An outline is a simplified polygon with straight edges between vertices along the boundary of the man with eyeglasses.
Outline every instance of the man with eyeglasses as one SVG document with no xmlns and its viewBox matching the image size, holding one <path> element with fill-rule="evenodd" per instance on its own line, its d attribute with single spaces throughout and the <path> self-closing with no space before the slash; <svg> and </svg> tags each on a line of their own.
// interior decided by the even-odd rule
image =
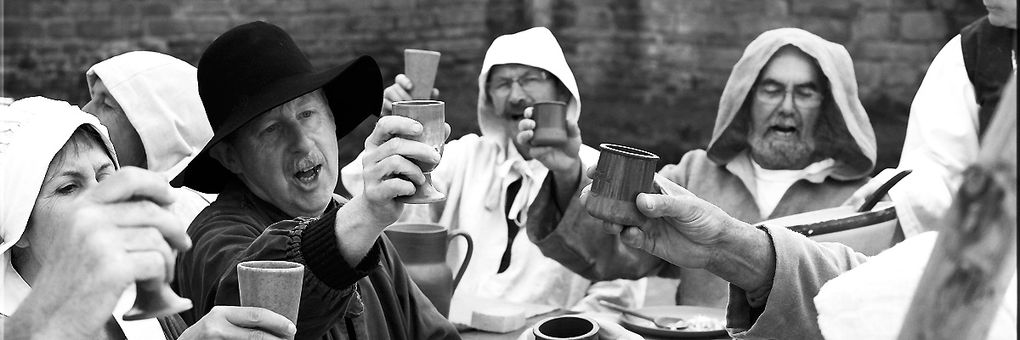
<svg viewBox="0 0 1020 340">
<path fill-rule="evenodd" d="M 533 225 L 527 218 L 529 209 L 548 208 L 562 210 L 579 191 L 582 168 L 595 164 L 598 152 L 582 144 L 577 122 L 581 111 L 580 97 L 575 80 L 558 43 L 550 31 L 542 26 L 523 31 L 499 37 L 493 41 L 486 54 L 478 81 L 479 93 L 477 116 L 481 135 L 469 134 L 447 143 L 438 167 L 432 172 L 433 185 L 448 196 L 445 201 L 426 205 L 406 205 L 400 222 L 438 222 L 453 231 L 467 231 L 474 240 L 474 251 L 467 269 L 454 294 L 450 317 L 455 323 L 467 323 L 458 312 L 464 305 L 458 303 L 472 297 L 489 298 L 583 310 L 598 310 L 594 299 L 605 299 L 636 308 L 644 298 L 645 280 L 627 280 L 593 283 L 543 255 L 521 229 Z M 516 139 L 525 109 L 541 101 L 566 102 L 568 142 L 556 147 L 535 147 Z M 384 91 L 383 116 L 390 114 L 392 102 L 412 99 L 408 93 L 414 84 L 403 74 L 396 76 L 395 83 Z M 361 192 L 363 166 L 359 158 L 342 169 L 342 181 L 349 192 Z M 556 199 L 534 202 L 544 183 L 555 192 Z M 466 248 L 454 243 L 456 259 L 450 262 L 456 267 L 466 255 Z"/>
<path fill-rule="evenodd" d="M 876 161 L 876 141 L 869 119 L 857 95 L 857 85 L 850 55 L 843 46 L 796 28 L 782 28 L 764 32 L 750 43 L 733 69 L 721 97 L 712 138 L 706 150 L 694 150 L 685 154 L 679 164 L 663 166 L 656 181 L 672 181 L 739 220 L 752 224 L 765 220 L 803 212 L 838 206 L 865 182 Z M 705 270 L 676 267 L 648 254 L 622 246 L 619 235 L 599 233 L 602 222 L 587 214 L 576 198 L 563 213 L 549 209 L 532 209 L 530 218 L 537 227 L 528 229 L 529 236 L 544 253 L 592 280 L 641 277 L 655 275 L 681 279 L 675 299 L 677 304 L 723 307 L 734 298 L 728 295 L 726 282 Z M 536 203 L 549 198 L 540 193 Z M 522 128 L 533 125 L 524 121 Z"/>
</svg>

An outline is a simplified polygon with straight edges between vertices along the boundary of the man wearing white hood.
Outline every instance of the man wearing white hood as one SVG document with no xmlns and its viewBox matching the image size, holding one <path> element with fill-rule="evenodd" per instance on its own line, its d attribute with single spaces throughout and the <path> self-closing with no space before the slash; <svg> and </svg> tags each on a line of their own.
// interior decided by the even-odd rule
<svg viewBox="0 0 1020 340">
<path fill-rule="evenodd" d="M 876 142 L 870 122 L 857 94 L 857 86 L 851 59 L 845 48 L 801 29 L 781 28 L 765 32 L 751 42 L 733 69 L 722 95 L 712 139 L 706 149 L 687 152 L 678 165 L 665 165 L 658 175 L 676 183 L 740 221 L 751 223 L 793 214 L 838 206 L 862 185 L 875 164 Z M 546 255 L 556 259 L 590 279 L 638 278 L 650 275 L 682 278 L 677 293 L 677 304 L 724 307 L 728 298 L 725 281 L 703 270 L 671 266 L 658 259 L 623 247 L 617 236 L 594 232 L 602 222 L 589 215 L 576 198 L 563 213 L 546 209 L 531 209 L 537 227 L 528 229 L 529 236 Z M 547 200 L 548 194 L 540 194 L 538 201 Z"/>
<path fill-rule="evenodd" d="M 213 134 L 199 95 L 196 68 L 188 63 L 168 55 L 146 51 L 134 51 L 119 55 L 93 65 L 86 73 L 87 80 L 92 100 L 83 107 L 83 111 L 93 114 L 108 128 L 118 158 L 123 166 L 137 166 L 164 175 L 168 181 L 178 175 L 211 138 Z M 200 211 L 215 199 L 215 195 L 205 195 L 185 187 L 172 190 L 177 199 L 171 209 L 187 226 Z"/>
<path fill-rule="evenodd" d="M 487 51 L 478 80 L 479 94 L 477 116 L 482 136 L 469 134 L 446 144 L 441 162 L 432 173 L 434 186 L 447 195 L 446 201 L 425 205 L 407 205 L 400 221 L 435 222 L 446 226 L 452 231 L 466 231 L 474 238 L 475 246 L 470 263 L 455 292 L 453 310 L 457 310 L 457 296 L 505 299 L 511 301 L 591 310 L 595 308 L 594 298 L 609 299 L 636 308 L 643 300 L 645 282 L 624 280 L 592 283 L 545 256 L 519 231 L 534 224 L 528 220 L 528 211 L 535 208 L 535 199 L 544 181 L 556 188 L 557 200 L 541 203 L 556 210 L 557 201 L 564 205 L 578 192 L 582 167 L 594 165 L 598 156 L 597 151 L 582 144 L 578 124 L 581 106 L 577 84 L 558 43 L 550 31 L 542 26 L 498 37 Z M 539 101 L 559 101 L 567 103 L 567 128 L 569 141 L 561 147 L 534 147 L 516 140 L 524 110 Z M 411 99 L 408 92 L 413 85 L 405 75 L 397 75 L 395 84 L 386 89 L 382 115 L 389 114 L 392 102 Z M 362 168 L 361 156 L 342 169 L 342 181 L 349 192 L 362 192 Z M 457 254 L 454 265 L 466 256 L 466 249 L 455 246 Z M 463 322 L 457 315 L 451 315 L 452 322 Z"/>
</svg>

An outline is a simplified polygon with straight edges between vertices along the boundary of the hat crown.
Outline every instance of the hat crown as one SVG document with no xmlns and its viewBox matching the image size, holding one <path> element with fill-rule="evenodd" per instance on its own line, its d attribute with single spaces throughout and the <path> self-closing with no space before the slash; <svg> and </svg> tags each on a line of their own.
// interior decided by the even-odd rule
<svg viewBox="0 0 1020 340">
<path fill-rule="evenodd" d="M 203 54 L 199 62 L 198 73 L 199 92 L 206 109 L 213 130 L 220 128 L 226 121 L 233 111 L 242 110 L 253 101 L 253 97 L 261 94 L 263 90 L 284 79 L 314 72 L 311 64 L 289 35 L 279 27 L 262 21 L 257 21 L 235 27 L 214 40 Z"/>
</svg>

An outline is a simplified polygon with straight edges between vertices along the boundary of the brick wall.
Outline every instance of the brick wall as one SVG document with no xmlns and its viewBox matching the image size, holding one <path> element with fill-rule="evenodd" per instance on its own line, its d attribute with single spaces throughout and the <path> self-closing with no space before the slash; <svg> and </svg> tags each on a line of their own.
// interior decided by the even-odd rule
<svg viewBox="0 0 1020 340">
<path fill-rule="evenodd" d="M 550 27 L 557 36 L 579 82 L 585 110 L 582 126 L 586 143 L 619 142 L 649 149 L 670 162 L 677 162 L 684 151 L 707 144 L 720 92 L 743 47 L 765 29 L 797 25 L 832 41 L 845 44 L 854 58 L 861 96 L 879 135 L 881 164 L 893 166 L 899 153 L 908 105 L 931 59 L 945 42 L 964 25 L 984 13 L 980 2 L 955 0 L 415 0 L 114 0 L 8 0 L 4 1 L 2 86 L 0 96 L 17 97 L 44 95 L 83 104 L 88 98 L 83 72 L 94 63 L 125 51 L 144 49 L 167 53 L 195 64 L 206 44 L 230 27 L 253 20 L 265 20 L 281 26 L 290 33 L 318 68 L 365 53 L 378 59 L 388 83 L 402 68 L 402 48 L 439 49 L 443 54 L 436 86 L 443 90 L 455 136 L 474 131 L 474 107 L 477 96 L 476 77 L 487 45 L 497 36 L 539 24 Z M 349 160 L 358 150 L 371 122 L 367 122 L 344 142 L 343 157 Z"/>
</svg>

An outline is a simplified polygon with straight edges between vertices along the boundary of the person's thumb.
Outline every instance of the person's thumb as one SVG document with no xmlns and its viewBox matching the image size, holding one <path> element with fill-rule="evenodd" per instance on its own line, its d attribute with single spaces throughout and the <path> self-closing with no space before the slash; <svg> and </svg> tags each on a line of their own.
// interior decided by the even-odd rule
<svg viewBox="0 0 1020 340">
<path fill-rule="evenodd" d="M 686 196 L 682 197 L 654 194 L 640 193 L 637 198 L 637 206 L 639 211 L 646 216 L 650 218 L 670 217 L 679 219 L 685 221 L 693 220 L 698 213 L 699 209 L 703 208 L 697 198 L 689 197 Z"/>
</svg>

